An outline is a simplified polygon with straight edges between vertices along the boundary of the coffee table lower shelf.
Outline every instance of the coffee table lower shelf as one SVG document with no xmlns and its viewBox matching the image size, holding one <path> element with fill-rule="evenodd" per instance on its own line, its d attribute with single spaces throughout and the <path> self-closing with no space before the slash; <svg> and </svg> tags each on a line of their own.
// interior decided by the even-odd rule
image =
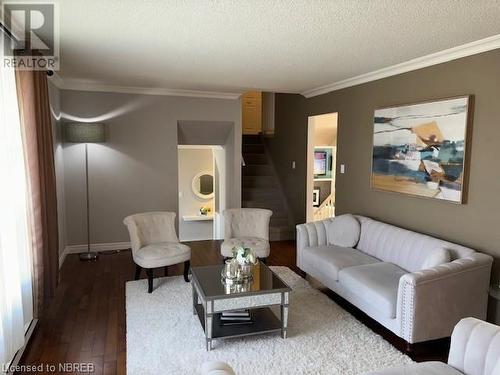
<svg viewBox="0 0 500 375">
<path fill-rule="evenodd" d="M 214 313 L 214 317 L 212 320 L 212 339 L 230 338 L 259 334 L 277 332 L 282 332 L 282 323 L 272 311 L 270 307 L 263 307 L 251 309 L 251 313 L 253 321 L 253 324 L 229 325 L 220 325 L 220 319 L 221 313 Z M 206 331 L 205 323 L 204 310 L 203 306 L 198 303 L 195 307 L 200 322 L 204 331 Z"/>
</svg>

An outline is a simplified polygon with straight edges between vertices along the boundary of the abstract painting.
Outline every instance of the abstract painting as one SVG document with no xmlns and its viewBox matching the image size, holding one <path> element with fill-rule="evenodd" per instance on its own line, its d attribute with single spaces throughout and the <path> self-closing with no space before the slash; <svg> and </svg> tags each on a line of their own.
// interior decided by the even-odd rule
<svg viewBox="0 0 500 375">
<path fill-rule="evenodd" d="M 464 187 L 466 183 L 466 163 L 467 139 L 471 96 L 455 98 L 379 109 L 375 110 L 374 119 L 372 173 L 371 182 L 374 189 L 401 193 L 444 200 L 459 203 L 464 203 Z"/>
</svg>

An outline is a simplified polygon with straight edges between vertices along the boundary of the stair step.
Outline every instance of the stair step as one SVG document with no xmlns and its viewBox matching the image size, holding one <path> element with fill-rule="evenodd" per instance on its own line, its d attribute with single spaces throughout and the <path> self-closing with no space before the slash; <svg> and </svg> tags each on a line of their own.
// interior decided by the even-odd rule
<svg viewBox="0 0 500 375">
<path fill-rule="evenodd" d="M 262 140 L 260 136 L 258 135 L 243 135 L 242 138 L 242 143 L 243 145 L 248 144 L 262 144 Z"/>
<path fill-rule="evenodd" d="M 242 169 L 242 207 L 255 208 L 266 208 L 272 210 L 273 214 L 270 220 L 270 227 L 269 231 L 271 241 L 290 240 L 295 238 L 295 228 L 290 225 L 287 208 L 283 201 L 283 197 L 278 179 L 274 171 L 268 163 L 267 155 L 265 151 L 265 145 L 260 135 L 244 135 L 242 142 L 242 152 L 245 165 Z"/>
<path fill-rule="evenodd" d="M 270 166 L 266 164 L 262 165 L 248 165 L 248 164 L 242 168 L 242 175 L 245 176 L 273 176 L 273 174 L 272 170 Z"/>
<path fill-rule="evenodd" d="M 259 153 L 247 153 L 243 155 L 243 157 L 245 164 L 252 165 L 262 165 L 267 164 L 267 157 L 265 154 Z"/>
<path fill-rule="evenodd" d="M 280 199 L 280 193 L 278 189 L 272 188 L 259 188 L 250 187 L 243 189 L 242 196 L 242 200 L 260 200 L 263 198 L 278 200 Z"/>
<path fill-rule="evenodd" d="M 242 186 L 245 187 L 254 187 L 258 188 L 260 187 L 264 188 L 267 187 L 271 187 L 278 188 L 277 182 L 274 177 L 275 176 L 252 176 L 244 175 L 242 178 Z"/>
<path fill-rule="evenodd" d="M 257 144 L 243 144 L 242 146 L 242 150 L 243 154 L 252 153 L 260 153 L 264 154 L 265 153 L 265 149 L 263 144 L 255 143 Z"/>
</svg>

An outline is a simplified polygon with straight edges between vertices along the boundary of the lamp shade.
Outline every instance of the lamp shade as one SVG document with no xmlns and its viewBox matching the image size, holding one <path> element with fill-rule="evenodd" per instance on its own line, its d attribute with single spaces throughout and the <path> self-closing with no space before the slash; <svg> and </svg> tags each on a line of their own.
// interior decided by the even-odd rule
<svg viewBox="0 0 500 375">
<path fill-rule="evenodd" d="M 65 141 L 73 143 L 92 143 L 105 142 L 105 124 L 101 123 L 66 123 L 64 129 L 65 127 Z"/>
</svg>

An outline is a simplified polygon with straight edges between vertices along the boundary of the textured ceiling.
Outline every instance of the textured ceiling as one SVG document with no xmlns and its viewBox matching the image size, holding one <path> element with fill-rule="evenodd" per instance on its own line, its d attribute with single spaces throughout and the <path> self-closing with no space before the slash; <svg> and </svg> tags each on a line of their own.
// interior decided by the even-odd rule
<svg viewBox="0 0 500 375">
<path fill-rule="evenodd" d="M 332 83 L 500 33 L 500 0 L 217 0 L 60 0 L 61 24 L 61 77 L 65 80 L 81 80 L 116 86 L 219 91 L 240 91 L 246 89 L 255 89 L 284 92 L 301 92 Z"/>
</svg>

